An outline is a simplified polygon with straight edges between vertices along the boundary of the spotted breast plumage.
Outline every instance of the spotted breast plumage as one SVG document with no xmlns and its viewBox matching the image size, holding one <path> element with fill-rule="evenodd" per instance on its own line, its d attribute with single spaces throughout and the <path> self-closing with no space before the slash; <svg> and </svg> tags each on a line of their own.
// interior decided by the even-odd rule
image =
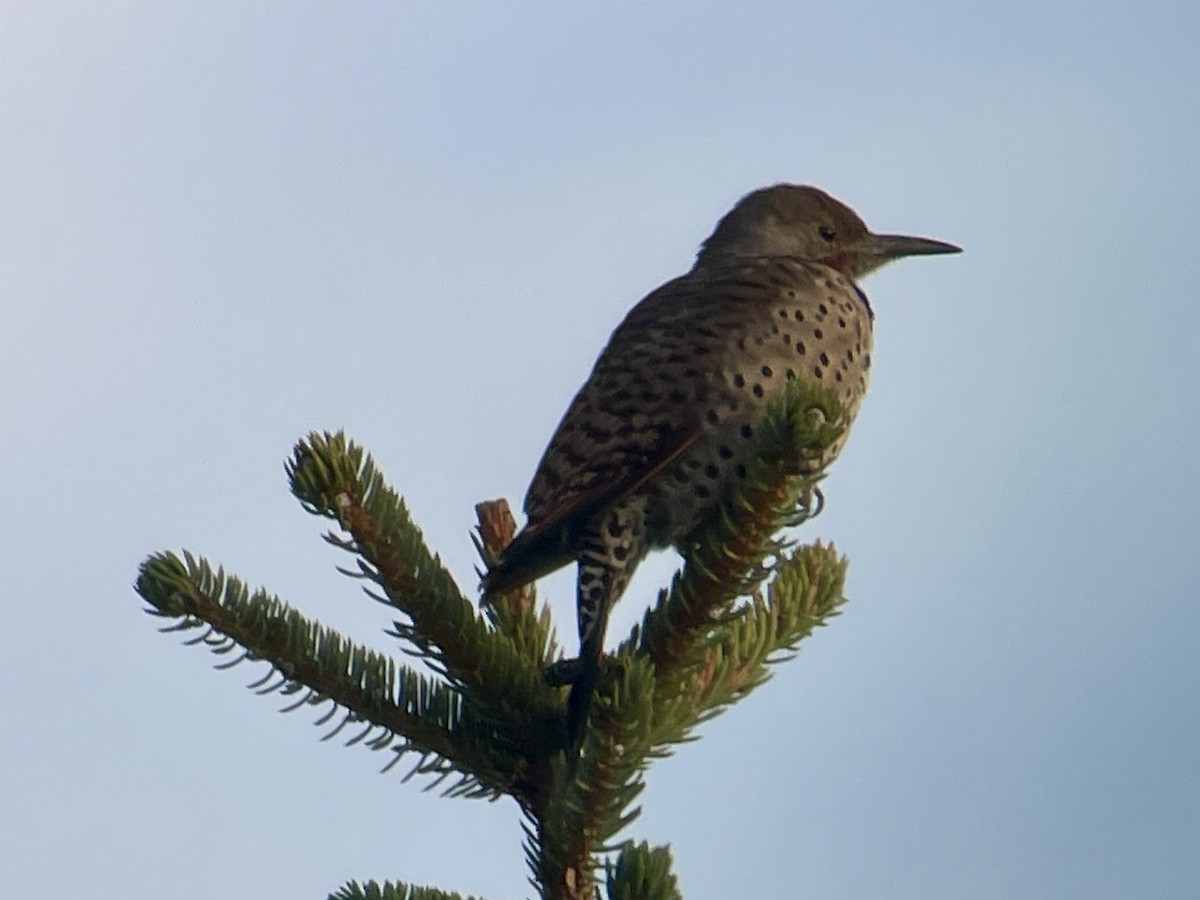
<svg viewBox="0 0 1200 900">
<path fill-rule="evenodd" d="M 636 305 L 618 327 L 558 427 L 536 471 L 525 502 L 528 523 L 484 578 L 485 596 L 511 590 L 575 560 L 578 565 L 579 664 L 567 712 L 573 736 L 582 728 L 596 680 L 609 612 L 647 551 L 674 546 L 686 552 L 695 529 L 719 502 L 730 480 L 742 477 L 764 407 L 788 379 L 806 379 L 832 389 L 852 420 L 866 390 L 872 350 L 873 311 L 855 279 L 898 257 L 959 251 L 952 245 L 921 238 L 873 234 L 853 211 L 817 188 L 783 184 L 749 193 L 721 220 L 688 273 L 661 286 Z M 839 444 L 814 465 L 824 465 L 839 453 Z"/>
</svg>

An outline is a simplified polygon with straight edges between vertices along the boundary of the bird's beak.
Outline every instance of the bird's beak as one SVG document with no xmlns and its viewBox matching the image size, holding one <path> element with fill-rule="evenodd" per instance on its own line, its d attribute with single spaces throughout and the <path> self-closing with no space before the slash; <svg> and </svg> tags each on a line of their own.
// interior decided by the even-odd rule
<svg viewBox="0 0 1200 900">
<path fill-rule="evenodd" d="M 949 243 L 926 238 L 902 235 L 880 234 L 870 233 L 862 240 L 855 249 L 856 274 L 860 277 L 879 268 L 892 260 L 910 256 L 948 254 L 963 252 L 960 247 Z"/>
<path fill-rule="evenodd" d="M 919 237 L 901 235 L 871 234 L 863 243 L 864 255 L 872 256 L 884 261 L 888 261 L 908 256 L 946 254 L 962 252 L 960 247 L 945 242 Z"/>
</svg>

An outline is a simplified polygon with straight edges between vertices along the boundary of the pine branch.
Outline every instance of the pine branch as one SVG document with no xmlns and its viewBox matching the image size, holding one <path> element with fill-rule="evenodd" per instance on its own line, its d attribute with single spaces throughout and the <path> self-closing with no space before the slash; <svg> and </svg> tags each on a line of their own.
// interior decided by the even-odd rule
<svg viewBox="0 0 1200 900">
<path fill-rule="evenodd" d="M 322 739 L 331 740 L 347 726 L 361 726 L 346 743 L 363 743 L 372 750 L 390 749 L 397 756 L 384 768 L 391 769 L 404 755 L 416 753 L 418 761 L 406 778 L 418 774 L 435 776 L 432 788 L 451 776 L 456 779 L 445 791 L 447 795 L 492 798 L 505 793 L 520 796 L 527 791 L 521 757 L 506 752 L 487 724 L 477 720 L 456 690 L 396 664 L 386 656 L 358 646 L 334 630 L 307 619 L 275 597 L 261 590 L 251 593 L 241 581 L 186 553 L 183 560 L 172 553 L 151 555 L 141 566 L 135 588 L 157 616 L 176 620 L 164 632 L 200 631 L 189 643 L 205 645 L 217 655 L 240 653 L 217 667 L 227 669 L 247 660 L 268 662 L 271 669 L 250 687 L 263 695 L 274 692 L 299 697 L 286 711 L 308 706 L 331 705 L 316 724 L 328 725 L 342 709 L 342 719 Z"/>
<path fill-rule="evenodd" d="M 675 710 L 656 719 L 655 745 L 684 740 L 692 722 L 706 722 L 747 695 L 771 676 L 770 667 L 794 656 L 800 641 L 838 614 L 839 607 L 845 602 L 843 591 L 848 562 L 833 549 L 817 543 L 784 554 L 764 595 L 760 593 L 734 611 L 716 629 L 711 643 L 705 648 L 703 665 L 690 673 L 674 690 L 659 689 L 675 701 Z"/>
<path fill-rule="evenodd" d="M 646 842 L 636 844 L 626 843 L 614 862 L 606 864 L 606 891 L 608 900 L 683 900 L 673 870 L 670 847 L 651 848 Z"/>
<path fill-rule="evenodd" d="M 771 406 L 759 427 L 757 451 L 719 513 L 694 534 L 684 568 L 608 664 L 596 694 L 579 756 L 556 765 L 550 804 L 538 830 L 531 832 L 526 850 L 545 897 L 572 900 L 590 895 L 598 852 L 639 813 L 631 805 L 644 786 L 646 759 L 664 753 L 666 744 L 684 740 L 694 726 L 742 697 L 767 678 L 766 665 L 778 651 L 790 649 L 840 602 L 845 565 L 819 547 L 788 555 L 777 533 L 813 515 L 822 469 L 816 464 L 846 430 L 840 408 L 832 393 L 797 381 Z M 734 604 L 778 569 L 780 587 L 735 609 Z M 835 561 L 832 570 L 810 563 Z"/>
<path fill-rule="evenodd" d="M 578 754 L 562 750 L 563 696 L 543 681 L 542 668 L 559 653 L 547 607 L 539 609 L 532 586 L 495 598 L 479 613 L 425 542 L 401 498 L 382 479 L 369 455 L 341 434 L 313 434 L 298 444 L 287 468 L 293 492 L 309 512 L 337 520 L 345 536 L 330 532 L 325 540 L 357 557 L 349 576 L 369 582 L 367 594 L 401 613 L 393 632 L 446 681 L 416 673 L 305 618 L 262 590 L 251 594 L 241 582 L 188 555 L 158 554 L 142 564 L 136 588 L 158 615 L 175 620 L 164 631 L 202 630 L 195 640 L 221 655 L 242 651 L 221 669 L 247 659 L 265 661 L 272 667 L 252 688 L 299 697 L 290 708 L 329 703 L 320 725 L 343 713 L 328 739 L 350 724 L 363 727 L 349 742 L 418 755 L 414 773 L 454 779 L 446 794 L 477 797 L 514 796 L 522 810 L 531 878 L 545 900 L 596 900 L 600 860 L 635 816 L 648 762 L 767 680 L 770 665 L 793 653 L 801 640 L 838 612 L 847 564 L 831 547 L 816 545 L 791 550 L 778 532 L 819 512 L 821 461 L 846 430 L 843 415 L 832 393 L 795 381 L 769 408 L 757 431 L 756 453 L 718 511 L 690 536 L 684 566 L 613 657 L 607 657 Z M 627 844 L 604 867 L 608 900 L 681 900 L 667 849 Z M 503 500 L 479 504 L 476 546 L 486 566 L 511 540 L 516 527 Z M 396 883 L 349 883 L 333 900 L 450 900 L 460 895 Z"/>
<path fill-rule="evenodd" d="M 777 558 L 786 545 L 774 537 L 785 527 L 799 524 L 819 512 L 820 495 L 816 486 L 825 472 L 811 468 L 831 446 L 841 439 L 847 426 L 841 408 L 832 392 L 795 379 L 770 405 L 758 429 L 757 451 L 747 464 L 746 476 L 735 483 L 716 515 L 707 520 L 690 540 L 692 549 L 685 555 L 685 564 L 630 638 L 653 661 L 658 672 L 665 675 L 693 655 L 721 617 L 739 597 L 749 594 L 772 572 L 771 558 Z"/>
<path fill-rule="evenodd" d="M 846 564 L 820 545 L 791 553 L 778 533 L 786 527 L 796 525 L 821 511 L 818 484 L 825 472 L 816 464 L 845 433 L 845 419 L 833 393 L 796 380 L 772 403 L 758 428 L 757 452 L 747 464 L 746 476 L 736 483 L 718 511 L 693 535 L 684 566 L 615 654 L 623 666 L 644 655 L 654 664 L 652 755 L 663 755 L 667 744 L 686 740 L 692 729 L 765 681 L 771 655 L 792 647 L 840 604 Z M 780 589 L 804 576 L 811 608 L 803 606 L 806 594 L 791 587 L 784 593 L 772 585 L 765 601 L 755 588 L 773 572 L 780 576 L 794 568 L 797 574 L 779 580 Z M 738 606 L 738 599 L 748 595 L 753 599 Z"/>
<path fill-rule="evenodd" d="M 352 881 L 333 894 L 329 895 L 328 900 L 482 900 L 474 895 L 466 897 L 455 892 L 450 892 L 428 887 L 417 887 L 398 882 L 386 882 L 382 884 L 372 881 L 361 885 Z"/>
<path fill-rule="evenodd" d="M 591 898 L 598 854 L 609 851 L 608 843 L 641 812 L 633 803 L 644 788 L 644 761 L 652 743 L 654 671 L 645 657 L 606 666 L 603 690 L 596 696 L 579 754 L 559 754 L 552 760 L 550 799 L 536 836 L 531 835 L 527 852 L 538 884 L 547 900 Z"/>
<path fill-rule="evenodd" d="M 539 666 L 543 668 L 559 655 L 560 647 L 556 639 L 549 607 L 544 604 L 538 612 L 535 584 L 529 583 L 516 590 L 486 600 L 483 607 L 484 614 L 495 628 L 512 640 L 522 655 L 540 660 Z M 518 529 L 506 500 L 483 501 L 476 505 L 478 523 L 472 540 L 486 569 L 492 567 L 502 551 L 511 543 Z"/>
<path fill-rule="evenodd" d="M 480 707 L 480 712 L 498 724 L 516 721 L 534 726 L 539 733 L 536 742 L 555 742 L 562 703 L 559 693 L 542 682 L 542 655 L 492 627 L 465 597 L 438 557 L 429 551 L 403 500 L 386 484 L 370 456 L 341 433 L 313 434 L 298 444 L 286 468 L 293 492 L 309 513 L 335 519 L 350 539 L 329 533 L 326 541 L 357 556 L 357 571 L 342 569 L 345 574 L 375 583 L 383 593 L 364 588 L 371 597 L 403 613 L 407 621 L 394 622 L 394 635 L 413 645 L 422 657 Z M 523 728 L 520 736 L 510 733 L 509 739 L 529 743 L 531 735 Z"/>
</svg>

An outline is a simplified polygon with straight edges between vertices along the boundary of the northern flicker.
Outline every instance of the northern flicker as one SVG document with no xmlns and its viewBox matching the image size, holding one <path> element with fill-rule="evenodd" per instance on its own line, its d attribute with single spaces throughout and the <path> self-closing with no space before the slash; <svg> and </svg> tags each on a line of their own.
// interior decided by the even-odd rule
<svg viewBox="0 0 1200 900">
<path fill-rule="evenodd" d="M 855 212 L 815 187 L 781 184 L 751 192 L 720 220 L 688 273 L 664 284 L 639 302 L 619 325 L 556 430 L 532 480 L 524 506 L 529 520 L 484 578 L 484 597 L 514 589 L 574 561 L 578 564 L 577 607 L 580 653 L 568 706 L 568 727 L 575 741 L 584 723 L 597 679 L 608 615 L 647 551 L 674 546 L 686 552 L 690 536 L 719 501 L 729 480 L 743 476 L 754 430 L 768 401 L 788 379 L 808 379 L 833 389 L 851 420 L 865 392 L 871 362 L 873 310 L 856 279 L 899 257 L 960 252 L 957 246 L 923 238 L 871 233 Z M 828 463 L 840 449 L 839 444 L 818 465 Z"/>
</svg>

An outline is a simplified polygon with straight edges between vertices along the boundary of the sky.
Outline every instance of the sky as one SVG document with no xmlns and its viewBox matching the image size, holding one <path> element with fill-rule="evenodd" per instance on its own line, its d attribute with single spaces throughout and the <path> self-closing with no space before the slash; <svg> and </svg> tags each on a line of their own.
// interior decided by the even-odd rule
<svg viewBox="0 0 1200 900">
<path fill-rule="evenodd" d="M 281 463 L 305 432 L 341 428 L 367 446 L 466 590 L 474 590 L 473 503 L 502 495 L 518 505 L 547 439 L 611 330 L 643 294 L 689 267 L 698 244 L 740 194 L 780 180 L 822 185 L 879 229 L 959 243 L 963 255 L 901 261 L 866 280 L 877 316 L 872 386 L 848 446 L 825 485 L 828 509 L 797 536 L 831 540 L 851 558 L 847 607 L 763 688 L 650 771 L 643 812 L 626 836 L 672 847 L 686 898 L 1185 898 L 1200 889 L 1200 742 L 1198 394 L 1200 234 L 1200 9 L 1181 2 L 786 3 L 148 2 L 0 0 L 0 494 L 3 498 L 0 680 L 0 895 L 52 897 L 322 897 L 351 879 L 397 879 L 495 898 L 529 897 L 515 805 L 443 799 L 380 769 L 381 756 L 321 741 L 309 718 L 244 689 L 262 670 L 212 671 L 210 655 L 159 633 L 130 585 L 148 553 L 188 548 L 363 642 L 392 652 L 387 612 L 333 570 L 342 560 L 288 493 Z M 678 564 L 667 552 L 646 562 L 615 615 L 609 639 L 618 641 Z M 542 582 L 564 634 L 573 631 L 572 575 L 564 571 Z"/>
</svg>

